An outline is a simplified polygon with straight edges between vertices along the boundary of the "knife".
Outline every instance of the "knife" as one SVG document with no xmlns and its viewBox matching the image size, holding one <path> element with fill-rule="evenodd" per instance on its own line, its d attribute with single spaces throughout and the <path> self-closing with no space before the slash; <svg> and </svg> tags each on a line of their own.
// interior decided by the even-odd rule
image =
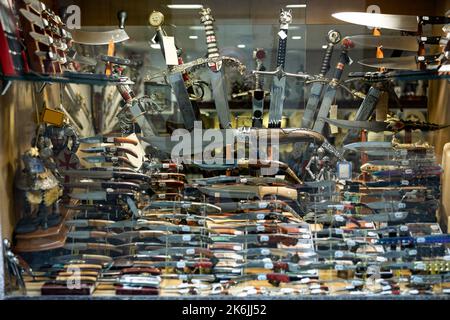
<svg viewBox="0 0 450 320">
<path fill-rule="evenodd" d="M 428 56 L 412 56 L 396 57 L 379 59 L 377 58 L 369 58 L 358 61 L 359 64 L 371 67 L 380 68 L 392 69 L 399 70 L 420 70 L 419 63 L 423 62 L 429 65 L 438 60 L 436 60 L 440 55 L 430 55 Z"/>
<path fill-rule="evenodd" d="M 381 47 L 385 49 L 389 49 L 409 51 L 418 52 L 419 46 L 420 43 L 427 44 L 434 44 L 438 45 L 441 38 L 440 36 L 429 36 L 431 37 L 423 36 L 418 37 L 412 36 L 395 36 L 383 35 L 379 36 L 365 35 L 355 35 L 346 37 L 356 44 L 366 47 Z"/>
<path fill-rule="evenodd" d="M 109 189 L 124 189 L 138 191 L 142 190 L 142 187 L 138 184 L 130 182 L 68 182 L 70 183 L 66 183 L 62 184 L 66 187 L 71 188 L 77 188 L 96 189 L 100 189 L 104 190 Z"/>
<path fill-rule="evenodd" d="M 89 163 L 113 163 L 113 164 L 117 163 L 126 164 L 132 167 L 136 168 L 136 167 L 128 158 L 121 156 L 86 156 L 88 157 L 83 157 L 82 159 Z"/>
<path fill-rule="evenodd" d="M 127 144 L 132 144 L 136 146 L 138 145 L 138 141 L 129 138 L 121 137 L 113 137 L 97 136 L 93 136 L 95 137 L 80 138 L 79 141 L 81 143 L 91 144 L 104 143 L 111 143 L 118 144 L 122 143 Z"/>
<path fill-rule="evenodd" d="M 415 32 L 420 32 L 420 25 L 433 24 L 446 24 L 450 23 L 450 18 L 442 16 L 423 16 L 401 15 L 360 12 L 340 12 L 332 14 L 333 17 L 339 20 L 355 24 L 362 25 L 374 28 L 382 28 L 406 31 Z"/>
<path fill-rule="evenodd" d="M 80 150 L 81 152 L 88 153 L 112 153 L 116 155 L 121 152 L 129 154 L 138 159 L 138 155 L 132 150 L 124 147 L 112 146 L 102 146 L 100 147 L 93 147 L 85 149 Z"/>
</svg>

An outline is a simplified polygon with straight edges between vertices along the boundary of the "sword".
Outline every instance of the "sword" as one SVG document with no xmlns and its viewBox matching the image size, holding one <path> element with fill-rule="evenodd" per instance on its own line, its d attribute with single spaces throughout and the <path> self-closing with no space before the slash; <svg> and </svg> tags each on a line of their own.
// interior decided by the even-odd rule
<svg viewBox="0 0 450 320">
<path fill-rule="evenodd" d="M 105 228 L 110 226 L 114 224 L 116 222 L 108 220 L 90 219 L 77 219 L 75 220 L 67 220 L 63 223 L 67 226 L 72 227 L 82 227 L 80 228 L 88 227 L 92 227 Z"/>
<path fill-rule="evenodd" d="M 328 117 L 329 112 L 331 105 L 335 98 L 338 83 L 342 76 L 345 65 L 352 63 L 348 55 L 348 50 L 353 47 L 353 43 L 351 41 L 347 41 L 343 40 L 342 45 L 342 51 L 337 65 L 335 71 L 333 78 L 328 85 L 325 91 L 323 99 L 317 115 L 317 119 L 313 126 L 313 130 L 317 132 L 322 133 L 324 128 L 325 123 L 323 119 Z"/>
<path fill-rule="evenodd" d="M 190 99 L 188 91 L 185 84 L 185 80 L 181 72 L 175 72 L 173 73 L 169 73 L 168 78 L 177 100 L 177 103 L 182 115 L 185 128 L 190 131 L 194 128 L 194 124 L 196 117 L 194 109 Z M 156 38 L 157 42 L 159 42 L 163 56 L 165 57 L 164 41 L 163 40 L 166 36 L 165 32 L 162 28 L 164 21 L 164 17 L 162 13 L 157 11 L 153 11 L 149 17 L 149 21 L 150 25 L 156 28 Z M 172 67 L 166 62 L 169 69 Z"/>
<path fill-rule="evenodd" d="M 144 210 L 153 209 L 167 208 L 180 209 L 184 209 L 188 211 L 192 210 L 202 212 L 203 210 L 210 213 L 221 213 L 221 207 L 208 203 L 204 203 L 188 201 L 152 201 L 148 206 L 144 208 Z"/>
<path fill-rule="evenodd" d="M 406 31 L 414 32 L 418 33 L 421 29 L 421 25 L 434 24 L 446 24 L 450 23 L 450 18 L 439 16 L 418 16 L 386 14 L 359 12 L 338 12 L 331 15 L 336 19 L 355 24 L 362 25 L 374 28 L 382 28 Z"/>
<path fill-rule="evenodd" d="M 46 19 L 39 16 L 33 13 L 32 12 L 22 8 L 22 9 L 19 10 L 22 15 L 31 23 L 44 30 L 48 28 L 49 27 L 49 23 Z"/>
<path fill-rule="evenodd" d="M 320 99 L 321 94 L 325 83 L 319 82 L 312 84 L 309 98 L 303 116 L 301 128 L 305 128 L 312 129 L 314 122 L 315 116 Z M 337 44 L 341 41 L 341 36 L 339 32 L 335 30 L 331 30 L 328 32 L 327 39 L 328 43 L 322 62 L 319 78 L 324 78 L 326 74 L 330 68 L 330 63 L 334 47 Z"/>
<path fill-rule="evenodd" d="M 148 175 L 135 172 L 122 171 L 104 170 L 105 171 L 87 169 L 89 170 L 77 169 L 79 170 L 62 170 L 60 171 L 63 176 L 68 176 L 75 177 L 81 179 L 103 179 L 107 180 L 116 179 L 131 180 L 135 180 L 149 182 L 152 180 L 152 177 Z"/>
<path fill-rule="evenodd" d="M 212 92 L 221 128 L 226 129 L 231 128 L 231 115 L 228 104 L 228 97 L 225 79 L 224 76 L 224 71 L 222 68 L 222 60 L 215 63 L 208 63 L 212 89 Z M 206 41 L 208 49 L 208 58 L 219 57 L 219 50 L 217 46 L 216 37 L 213 23 L 214 21 L 210 8 L 203 8 L 200 12 L 201 18 L 201 22 L 204 26 L 206 35 Z"/>
<path fill-rule="evenodd" d="M 287 198 L 291 200 L 297 201 L 297 193 L 296 189 L 285 187 L 258 186 L 234 186 L 232 187 L 198 187 L 199 191 L 211 197 L 229 198 L 240 199 L 262 199 L 266 196 L 271 195 L 281 196 Z"/>
</svg>

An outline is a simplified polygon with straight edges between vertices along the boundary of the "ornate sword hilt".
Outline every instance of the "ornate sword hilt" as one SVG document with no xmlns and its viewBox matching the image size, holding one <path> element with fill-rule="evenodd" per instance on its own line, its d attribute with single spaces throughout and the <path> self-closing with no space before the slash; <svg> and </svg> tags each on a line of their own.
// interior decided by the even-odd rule
<svg viewBox="0 0 450 320">
<path fill-rule="evenodd" d="M 215 19 L 212 15 L 210 8 L 203 8 L 200 12 L 201 17 L 200 20 L 204 26 L 206 37 L 207 48 L 208 58 L 212 58 L 219 57 L 219 49 L 218 49 L 216 36 L 214 28 L 214 23 Z M 220 70 L 222 66 L 222 61 L 217 61 L 219 62 L 208 63 L 209 68 L 213 71 L 216 72 Z"/>
<path fill-rule="evenodd" d="M 280 9 L 280 16 L 279 20 L 280 24 L 279 38 L 277 56 L 277 68 L 284 69 L 285 65 L 286 58 L 287 42 L 288 31 L 289 25 L 292 21 L 292 11 L 288 10 Z"/>
</svg>

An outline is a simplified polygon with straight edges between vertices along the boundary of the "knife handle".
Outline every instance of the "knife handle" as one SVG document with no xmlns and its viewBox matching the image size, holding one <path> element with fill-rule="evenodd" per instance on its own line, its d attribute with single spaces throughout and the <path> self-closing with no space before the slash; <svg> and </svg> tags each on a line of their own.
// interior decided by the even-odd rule
<svg viewBox="0 0 450 320">
<path fill-rule="evenodd" d="M 119 22 L 119 27 L 120 29 L 124 29 L 125 25 L 125 22 L 127 18 L 127 12 L 123 10 L 119 11 L 117 15 Z"/>
<path fill-rule="evenodd" d="M 419 19 L 419 23 L 424 25 L 429 24 L 446 24 L 450 23 L 450 18 L 443 16 L 420 16 Z"/>
<path fill-rule="evenodd" d="M 270 274 L 266 274 L 266 277 L 269 282 L 282 282 L 286 283 L 290 280 L 288 275 L 284 274 L 274 273 L 268 273 Z"/>
<path fill-rule="evenodd" d="M 274 269 L 287 270 L 289 269 L 288 263 L 284 262 L 275 262 L 274 264 L 273 262 L 274 268 Z"/>
</svg>

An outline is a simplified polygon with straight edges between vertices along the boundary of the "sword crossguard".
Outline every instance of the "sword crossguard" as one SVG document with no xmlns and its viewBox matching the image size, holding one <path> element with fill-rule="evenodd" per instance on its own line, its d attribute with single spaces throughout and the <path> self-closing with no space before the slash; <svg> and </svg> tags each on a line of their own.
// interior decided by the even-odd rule
<svg viewBox="0 0 450 320">
<path fill-rule="evenodd" d="M 280 67 L 273 71 L 263 71 L 253 70 L 252 73 L 255 74 L 260 74 L 260 75 L 277 77 L 280 79 L 283 77 L 291 77 L 305 79 L 310 79 L 311 77 L 310 75 L 302 73 L 297 73 L 297 74 L 285 72 L 282 68 L 281 69 Z"/>
</svg>

